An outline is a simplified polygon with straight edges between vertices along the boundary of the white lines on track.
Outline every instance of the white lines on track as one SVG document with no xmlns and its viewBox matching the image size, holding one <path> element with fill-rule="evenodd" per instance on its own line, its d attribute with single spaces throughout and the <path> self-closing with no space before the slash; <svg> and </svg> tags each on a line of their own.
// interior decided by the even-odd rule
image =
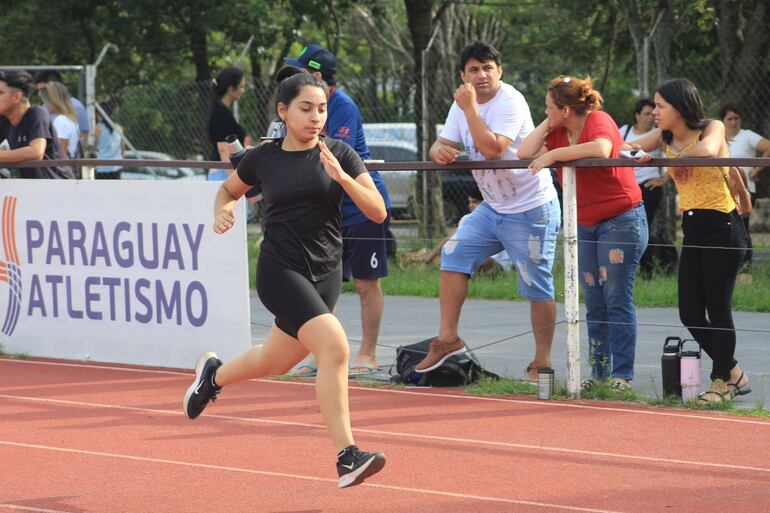
<svg viewBox="0 0 770 513">
<path fill-rule="evenodd" d="M 598 451 L 593 451 L 498 441 L 494 441 L 403 432 L 399 432 L 361 428 L 353 428 L 354 433 L 369 434 L 379 436 L 409 438 L 435 441 L 504 448 L 543 451 L 584 456 L 656 463 L 661 463 L 735 471 L 746 471 L 770 474 L 770 467 L 759 467 L 665 458 Z M 102 409 L 119 410 L 143 413 L 150 413 L 177 416 L 183 415 L 182 411 L 165 410 L 64 400 L 29 397 L 0 394 L 0 399 L 7 399 L 41 403 L 45 403 Z M 305 423 L 214 414 L 207 414 L 206 418 L 251 423 L 290 426 L 326 430 L 325 426 L 321 424 Z"/>
<path fill-rule="evenodd" d="M 9 504 L 0 504 L 0 509 L 7 509 L 21 511 L 36 513 L 71 513 L 66 511 L 56 510 L 25 506 Z"/>
<path fill-rule="evenodd" d="M 337 484 L 337 480 L 306 475 L 283 473 L 244 468 L 204 464 L 174 460 L 151 458 L 95 451 L 90 451 L 32 444 L 19 443 L 0 440 L 0 445 L 19 448 L 43 450 L 73 454 L 111 458 L 141 462 L 181 466 L 221 471 L 234 472 L 278 478 L 285 478 Z M 379 489 L 406 492 L 489 502 L 531 506 L 570 511 L 593 513 L 619 513 L 618 511 L 603 510 L 551 503 L 511 499 L 500 497 L 473 495 L 436 490 L 369 483 L 364 483 L 360 486 Z M 28 511 L 37 511 L 41 513 L 67 513 L 50 510 L 28 509 L 17 508 Z"/>
</svg>

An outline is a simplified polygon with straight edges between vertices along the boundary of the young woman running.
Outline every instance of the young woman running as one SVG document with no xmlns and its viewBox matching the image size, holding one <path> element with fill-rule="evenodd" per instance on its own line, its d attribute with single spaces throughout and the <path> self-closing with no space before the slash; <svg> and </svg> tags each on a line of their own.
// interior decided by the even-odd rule
<svg viewBox="0 0 770 513">
<path fill-rule="evenodd" d="M 254 347 L 223 365 L 214 353 L 204 353 L 196 363 L 196 379 L 185 394 L 183 406 L 187 418 L 195 419 L 223 387 L 244 380 L 286 373 L 311 352 L 318 358 L 316 389 L 322 415 L 337 450 L 337 466 L 340 488 L 356 485 L 383 468 L 386 458 L 381 452 L 369 453 L 360 451 L 354 443 L 350 424 L 348 398 L 348 367 L 349 347 L 344 329 L 332 312 L 340 292 L 342 243 L 340 224 L 340 206 L 344 189 L 369 219 L 379 223 L 386 219 L 385 205 L 363 163 L 353 149 L 344 143 L 319 137 L 327 116 L 328 87 L 320 80 L 304 72 L 287 79 L 278 88 L 276 111 L 287 127 L 286 137 L 259 146 L 249 151 L 234 173 L 219 187 L 214 206 L 214 232 L 221 234 L 233 226 L 235 219 L 232 213 L 237 200 L 254 185 L 261 185 L 266 203 L 266 227 L 257 268 L 257 292 L 265 307 L 275 315 L 275 321 L 264 345 Z"/>
<path fill-rule="evenodd" d="M 668 167 L 668 176 L 673 179 L 680 195 L 679 206 L 682 214 L 683 245 L 679 262 L 678 281 L 678 303 L 680 319 L 713 362 L 711 387 L 699 396 L 703 403 L 720 403 L 750 392 L 749 381 L 734 358 L 736 342 L 731 306 L 734 285 L 747 245 L 747 235 L 726 181 L 727 168 L 704 165 L 696 167 Z M 661 148 L 667 157 L 729 157 L 724 124 L 718 120 L 707 119 L 698 90 L 689 80 L 680 78 L 666 81 L 657 86 L 654 98 L 655 104 L 654 115 L 658 128 L 649 135 L 635 141 L 632 146 L 649 152 Z M 641 162 L 649 160 L 650 156 L 643 156 Z"/>
</svg>

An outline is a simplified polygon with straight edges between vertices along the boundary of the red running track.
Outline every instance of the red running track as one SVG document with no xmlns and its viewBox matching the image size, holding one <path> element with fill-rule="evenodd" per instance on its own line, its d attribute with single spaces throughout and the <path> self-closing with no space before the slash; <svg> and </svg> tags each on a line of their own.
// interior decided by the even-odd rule
<svg viewBox="0 0 770 513">
<path fill-rule="evenodd" d="M 350 395 L 355 437 L 361 448 L 383 450 L 389 458 L 385 470 L 361 486 L 347 490 L 337 489 L 333 447 L 321 422 L 312 383 L 258 380 L 231 386 L 194 422 L 181 413 L 181 399 L 192 378 L 191 372 L 66 362 L 0 360 L 0 464 L 0 513 L 239 512 L 309 513 L 346 512 L 658 512 L 770 512 L 770 421 L 705 412 L 650 409 L 607 403 L 545 402 L 527 398 L 475 398 L 450 390 L 352 388 Z"/>
</svg>

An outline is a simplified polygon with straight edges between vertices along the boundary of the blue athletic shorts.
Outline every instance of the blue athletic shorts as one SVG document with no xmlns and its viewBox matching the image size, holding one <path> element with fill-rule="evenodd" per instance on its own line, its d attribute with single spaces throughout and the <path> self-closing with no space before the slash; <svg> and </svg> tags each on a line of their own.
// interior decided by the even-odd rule
<svg viewBox="0 0 770 513">
<path fill-rule="evenodd" d="M 554 299 L 554 292 L 552 268 L 555 256 L 556 240 L 561 221 L 561 216 L 558 199 L 554 199 L 548 203 L 525 212 L 513 214 L 500 214 L 483 202 L 470 214 L 466 216 L 451 239 L 443 246 L 441 256 L 441 270 L 457 272 L 470 275 L 491 256 L 505 249 L 509 255 L 518 274 L 519 290 L 522 296 L 532 301 L 548 301 Z"/>
<path fill-rule="evenodd" d="M 389 228 L 390 214 L 383 223 L 378 224 L 368 220 L 350 226 L 342 227 L 343 245 L 342 267 L 343 279 L 347 280 L 351 278 L 366 280 L 374 280 L 388 275 L 387 260 L 387 241 Z"/>
</svg>

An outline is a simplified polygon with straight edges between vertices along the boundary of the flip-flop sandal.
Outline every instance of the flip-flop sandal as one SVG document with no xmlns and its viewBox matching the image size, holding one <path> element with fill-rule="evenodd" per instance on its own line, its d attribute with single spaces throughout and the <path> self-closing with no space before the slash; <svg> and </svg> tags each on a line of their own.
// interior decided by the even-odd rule
<svg viewBox="0 0 770 513">
<path fill-rule="evenodd" d="M 608 386 L 613 389 L 622 391 L 631 389 L 630 384 L 624 381 L 621 381 L 610 378 L 610 380 L 608 380 Z"/>
<path fill-rule="evenodd" d="M 708 390 L 703 392 L 698 395 L 698 399 L 699 403 L 704 404 L 721 404 L 733 400 L 734 396 L 732 391 L 722 393 L 712 390 Z M 709 394 L 713 394 L 714 397 L 718 397 L 719 399 L 710 400 L 705 397 Z"/>
<path fill-rule="evenodd" d="M 739 387 L 738 385 L 744 377 L 744 373 L 742 372 L 740 377 L 737 379 L 735 383 L 725 383 L 729 386 L 734 387 L 734 389 L 732 392 L 733 396 L 742 396 L 751 393 L 752 391 L 748 384 L 743 386 L 744 387 Z"/>
<path fill-rule="evenodd" d="M 296 377 L 316 377 L 318 372 L 317 366 L 309 363 L 305 363 L 298 366 L 291 371 L 287 376 Z M 296 373 L 302 369 L 308 369 L 311 371 L 304 373 Z"/>
<path fill-rule="evenodd" d="M 349 378 L 372 377 L 378 372 L 378 368 L 371 365 L 349 365 L 349 372 L 348 374 Z M 366 372 L 352 372 L 352 371 L 362 369 Z"/>
</svg>

